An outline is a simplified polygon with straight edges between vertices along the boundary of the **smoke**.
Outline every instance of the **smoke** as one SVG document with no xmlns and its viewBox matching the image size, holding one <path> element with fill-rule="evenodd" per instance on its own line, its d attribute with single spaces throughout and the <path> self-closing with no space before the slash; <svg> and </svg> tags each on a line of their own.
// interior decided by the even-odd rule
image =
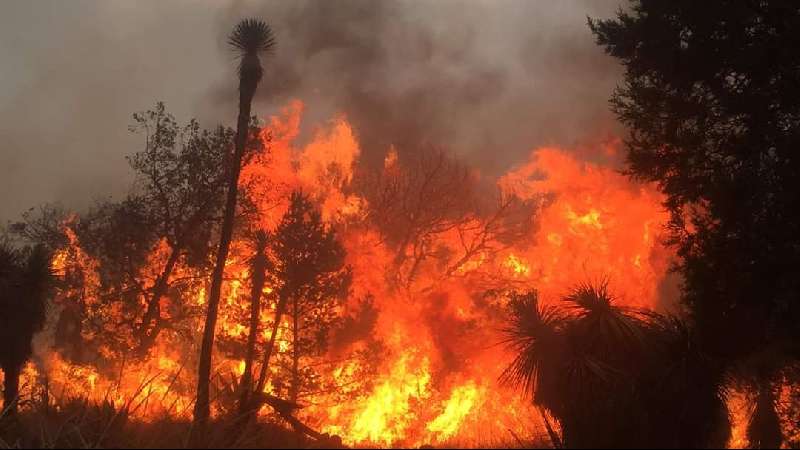
<svg viewBox="0 0 800 450">
<path fill-rule="evenodd" d="M 16 218 L 23 209 L 41 202 L 60 201 L 71 207 L 85 207 L 93 198 L 124 195 L 131 177 L 123 156 L 140 148 L 141 138 L 127 133 L 131 113 L 163 99 L 180 120 L 196 115 L 204 124 L 233 123 L 237 101 L 234 58 L 225 45 L 225 36 L 241 17 L 260 16 L 272 24 L 278 39 L 277 53 L 265 61 L 265 76 L 253 110 L 263 116 L 274 112 L 289 98 L 300 98 L 307 104 L 307 125 L 343 112 L 353 122 L 367 160 L 379 160 L 391 143 L 401 150 L 435 144 L 457 153 L 489 174 L 501 173 L 536 146 L 554 144 L 568 147 L 620 132 L 606 105 L 621 69 L 594 44 L 585 17 L 610 17 L 621 0 L 534 2 L 521 0 L 378 2 L 362 0 L 271 2 L 198 2 L 182 0 L 152 3 L 86 1 L 52 1 L 7 3 L 0 21 L 0 57 L 4 62 L 0 87 L 0 221 Z"/>
<path fill-rule="evenodd" d="M 382 156 L 391 143 L 401 149 L 427 144 L 441 146 L 465 156 L 488 173 L 498 173 L 526 155 L 533 146 L 548 144 L 572 145 L 617 130 L 607 108 L 607 100 L 619 75 L 619 68 L 595 44 L 586 24 L 586 16 L 612 16 L 619 1 L 598 2 L 460 1 L 374 2 L 368 0 L 327 2 L 312 1 L 230 7 L 220 22 L 222 32 L 227 32 L 239 18 L 250 15 L 261 17 L 273 24 L 279 41 L 276 56 L 266 62 L 268 75 L 258 94 L 259 110 L 295 97 L 307 100 L 312 113 L 322 118 L 338 111 L 346 113 L 355 126 L 367 156 Z M 235 86 L 228 82 L 214 87 L 211 97 L 229 108 L 236 99 Z"/>
</svg>

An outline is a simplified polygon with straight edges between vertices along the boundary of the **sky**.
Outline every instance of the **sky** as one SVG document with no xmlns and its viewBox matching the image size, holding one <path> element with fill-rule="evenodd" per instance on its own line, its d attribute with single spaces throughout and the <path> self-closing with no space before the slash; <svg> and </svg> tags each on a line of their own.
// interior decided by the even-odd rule
<svg viewBox="0 0 800 450">
<path fill-rule="evenodd" d="M 225 44 L 227 34 L 242 17 L 261 17 L 273 27 L 279 44 L 275 54 L 264 61 L 265 74 L 252 111 L 266 118 L 292 99 L 304 100 L 307 108 L 306 131 L 342 113 L 354 124 L 365 160 L 381 158 L 390 144 L 402 150 L 434 145 L 455 153 L 488 174 L 500 174 L 523 160 L 532 148 L 547 145 L 570 147 L 605 139 L 623 132 L 608 109 L 608 99 L 621 79 L 622 68 L 596 45 L 586 23 L 588 17 L 611 18 L 624 0 L 425 0 L 391 1 L 353 0 L 278 1 L 196 0 L 4 0 L 0 6 L 0 224 L 18 218 L 24 210 L 51 201 L 79 211 L 97 200 L 122 198 L 131 186 L 132 174 L 124 157 L 142 148 L 143 138 L 128 131 L 132 115 L 162 100 L 181 123 L 195 116 L 205 126 L 236 123 L 236 60 Z"/>
</svg>

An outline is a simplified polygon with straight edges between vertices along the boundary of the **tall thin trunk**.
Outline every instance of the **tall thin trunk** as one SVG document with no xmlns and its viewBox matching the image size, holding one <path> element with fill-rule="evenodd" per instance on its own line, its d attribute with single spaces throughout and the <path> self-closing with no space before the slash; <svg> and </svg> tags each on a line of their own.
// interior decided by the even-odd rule
<svg viewBox="0 0 800 450">
<path fill-rule="evenodd" d="M 282 290 L 279 295 L 279 300 L 276 308 L 275 319 L 273 324 L 273 328 L 270 340 L 265 350 L 263 361 L 259 376 L 259 380 L 256 387 L 255 392 L 259 393 L 262 392 L 266 384 L 270 360 L 274 349 L 279 327 L 287 305 L 289 295 L 286 290 Z"/>
<path fill-rule="evenodd" d="M 198 444 L 200 437 L 204 434 L 210 415 L 210 381 L 213 347 L 225 265 L 232 237 L 237 202 L 239 174 L 249 132 L 249 123 L 252 99 L 257 85 L 257 79 L 250 83 L 241 80 L 240 87 L 240 103 L 234 154 L 230 166 L 230 175 L 227 194 L 225 212 L 220 234 L 220 242 L 213 272 L 208 301 L 208 307 L 201 348 L 198 375 L 197 397 L 194 412 L 194 423 L 192 434 L 191 444 Z"/>
<path fill-rule="evenodd" d="M 747 429 L 747 436 L 750 444 L 750 448 L 762 449 L 767 448 L 779 448 L 783 442 L 783 438 L 780 420 L 776 410 L 776 399 L 771 382 L 767 379 L 759 382 L 755 408 Z"/>
<path fill-rule="evenodd" d="M 258 332 L 258 326 L 261 307 L 261 296 L 265 279 L 265 273 L 266 259 L 263 250 L 259 249 L 259 253 L 255 256 L 252 266 L 253 272 L 252 276 L 251 297 L 250 326 L 246 352 L 244 373 L 240 387 L 241 391 L 240 404 L 240 413 L 246 413 L 249 409 L 249 401 L 252 391 L 252 383 L 253 381 L 252 368 L 255 356 L 256 339 Z"/>
<path fill-rule="evenodd" d="M 2 410 L 5 414 L 10 415 L 16 414 L 19 394 L 19 388 L 20 366 L 14 365 L 3 366 L 3 370 L 5 378 L 4 385 L 4 391 L 3 395 L 4 401 Z"/>
<path fill-rule="evenodd" d="M 299 392 L 299 385 L 300 381 L 299 376 L 299 325 L 298 296 L 293 296 L 293 312 L 292 316 L 293 320 L 293 329 L 292 336 L 293 340 L 292 345 L 292 383 L 290 395 L 290 399 L 292 403 L 297 403 Z"/>
</svg>

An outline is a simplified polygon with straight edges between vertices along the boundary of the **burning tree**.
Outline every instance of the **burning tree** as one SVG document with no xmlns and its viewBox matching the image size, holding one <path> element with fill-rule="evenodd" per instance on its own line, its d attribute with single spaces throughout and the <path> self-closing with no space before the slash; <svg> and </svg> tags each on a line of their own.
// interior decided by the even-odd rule
<svg viewBox="0 0 800 450">
<path fill-rule="evenodd" d="M 281 369 L 273 384 L 280 383 L 287 386 L 288 399 L 296 404 L 302 393 L 312 387 L 315 375 L 310 367 L 301 366 L 307 357 L 319 355 L 325 351 L 329 332 L 338 318 L 342 300 L 347 294 L 351 280 L 350 269 L 344 265 L 345 252 L 332 228 L 323 222 L 319 212 L 305 195 L 296 191 L 291 197 L 289 209 L 272 237 L 270 271 L 271 281 L 277 294 L 277 303 L 270 339 L 264 352 L 263 362 L 256 391 L 261 393 L 269 375 L 270 361 L 275 350 L 275 343 L 279 334 L 290 336 Z M 288 324 L 284 324 L 284 314 L 288 319 Z M 285 327 L 287 332 L 281 333 L 281 327 Z"/>
<path fill-rule="evenodd" d="M 273 420 L 272 410 L 302 432 L 318 438 L 303 423 L 342 437 L 347 444 L 404 445 L 480 440 L 484 429 L 494 430 L 499 443 L 509 429 L 536 429 L 536 417 L 517 391 L 498 385 L 496 378 L 508 355 L 495 349 L 503 301 L 485 296 L 486 288 L 536 285 L 544 293 L 561 292 L 586 263 L 616 270 L 635 303 L 655 303 L 655 283 L 663 277 L 651 224 L 660 223 L 658 200 L 647 187 L 631 189 L 629 181 L 612 170 L 588 163 L 555 148 L 536 151 L 529 162 L 498 181 L 499 196 L 461 190 L 463 180 L 481 192 L 474 170 L 445 153 L 389 158 L 374 176 L 375 185 L 357 183 L 370 175 L 352 175 L 358 167 L 358 140 L 346 120 L 340 117 L 303 147 L 294 147 L 300 108 L 289 108 L 257 135 L 271 149 L 246 162 L 243 179 L 239 186 L 253 204 L 237 206 L 238 231 L 233 237 L 224 273 L 214 356 L 217 368 L 209 382 L 218 394 L 211 413 L 224 422 L 236 401 L 244 416 Z M 192 413 L 195 379 L 184 367 L 195 364 L 194 351 L 207 302 L 208 242 L 195 254 L 187 248 L 177 262 L 159 309 L 164 329 L 146 358 L 128 358 L 138 346 L 137 326 L 147 311 L 152 287 L 165 266 L 171 251 L 159 228 L 148 225 L 159 203 L 139 199 L 146 191 L 137 180 L 137 189 L 123 203 L 105 203 L 66 222 L 63 248 L 58 249 L 53 262 L 70 286 L 59 294 L 58 304 L 71 309 L 83 328 L 77 332 L 76 347 L 97 353 L 93 359 L 60 359 L 65 354 L 47 354 L 47 367 L 35 367 L 57 388 L 101 402 L 108 397 L 119 409 L 133 403 L 130 417 L 150 421 L 163 415 L 182 420 Z M 327 253 L 326 265 L 295 260 L 297 247 L 309 255 Z M 371 187 L 376 185 L 399 203 L 383 202 Z M 340 296 L 349 284 L 347 272 L 353 274 L 348 301 Z M 388 210 L 396 222 L 383 220 L 379 210 Z M 414 232 L 406 240 L 404 224 L 413 224 Z M 333 272 L 306 279 L 326 267 Z M 250 415 L 265 403 L 274 408 Z M 307 196 L 288 194 L 301 189 Z"/>
<path fill-rule="evenodd" d="M 235 133 L 230 128 L 218 127 L 212 131 L 202 130 L 194 119 L 181 129 L 173 117 L 165 111 L 163 103 L 158 103 L 155 109 L 134 115 L 135 124 L 130 130 L 145 133 L 146 142 L 145 149 L 128 158 L 131 166 L 139 175 L 137 193 L 130 197 L 112 213 L 111 227 L 115 223 L 126 227 L 126 220 L 141 216 L 152 239 L 161 240 L 166 246 L 167 254 L 153 280 L 145 290 L 147 308 L 136 327 L 140 353 L 146 352 L 166 325 L 161 313 L 162 299 L 170 287 L 170 279 L 180 260 L 185 257 L 187 265 L 203 269 L 207 266 L 207 256 L 210 252 L 210 241 L 222 202 L 229 161 L 228 153 Z M 107 240 L 97 247 L 100 252 L 118 247 Z M 116 221 L 112 217 L 121 213 L 125 216 Z M 128 245 L 141 245 L 135 238 Z M 105 237 L 116 234 L 106 232 Z"/>
<path fill-rule="evenodd" d="M 77 263 L 77 254 L 68 259 L 63 294 L 73 300 L 64 299 L 61 330 L 76 330 L 58 338 L 59 344 L 75 362 L 87 362 L 94 353 L 124 353 L 127 359 L 145 358 L 163 330 L 180 331 L 184 321 L 197 313 L 181 296 L 184 289 L 192 287 L 208 267 L 211 240 L 216 232 L 223 195 L 228 155 L 234 132 L 229 128 L 202 129 L 194 119 L 181 127 L 161 102 L 153 110 L 135 114 L 131 130 L 145 135 L 145 148 L 127 158 L 136 176 L 131 192 L 120 202 L 100 201 L 88 213 L 63 218 L 58 225 L 61 241 L 79 243 L 85 262 L 92 261 L 92 268 Z M 252 140 L 249 149 L 254 152 L 261 148 L 261 140 Z M 38 221 L 31 219 L 26 229 L 36 231 Z"/>
<path fill-rule="evenodd" d="M 269 238 L 268 234 L 262 230 L 258 230 L 252 238 L 254 253 L 250 260 L 250 267 L 251 279 L 249 332 L 246 343 L 244 372 L 241 380 L 239 405 L 240 413 L 244 414 L 250 411 L 250 400 L 253 388 L 253 366 L 255 361 L 257 340 L 260 333 L 260 326 L 262 298 L 264 292 L 268 262 L 267 249 Z"/>
</svg>

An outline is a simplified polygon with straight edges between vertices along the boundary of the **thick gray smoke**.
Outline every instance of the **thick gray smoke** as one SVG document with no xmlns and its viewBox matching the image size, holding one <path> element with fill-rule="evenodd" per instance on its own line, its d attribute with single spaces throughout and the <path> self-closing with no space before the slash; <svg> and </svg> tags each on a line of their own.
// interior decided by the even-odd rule
<svg viewBox="0 0 800 450">
<path fill-rule="evenodd" d="M 266 73 L 253 111 L 263 116 L 274 112 L 291 97 L 306 102 L 308 125 L 344 112 L 355 126 L 367 158 L 381 157 L 390 143 L 401 149 L 425 144 L 440 145 L 467 158 L 488 173 L 496 173 L 521 160 L 533 146 L 552 144 L 568 146 L 592 141 L 619 130 L 607 108 L 607 100 L 619 78 L 620 68 L 595 45 L 586 24 L 586 16 L 610 17 L 621 0 L 499 1 L 461 1 L 435 0 L 400 2 L 335 0 L 268 2 L 171 0 L 163 2 L 22 0 L 3 2 L 0 25 L 0 222 L 15 218 L 26 208 L 42 202 L 60 201 L 71 207 L 82 208 L 95 198 L 124 195 L 131 177 L 123 156 L 139 148 L 142 139 L 127 132 L 131 114 L 163 99 L 181 121 L 195 115 L 205 124 L 234 123 L 236 103 L 235 60 L 224 44 L 228 31 L 242 17 L 259 16 L 271 22 L 279 42 L 277 53 L 265 62 Z"/>
</svg>

